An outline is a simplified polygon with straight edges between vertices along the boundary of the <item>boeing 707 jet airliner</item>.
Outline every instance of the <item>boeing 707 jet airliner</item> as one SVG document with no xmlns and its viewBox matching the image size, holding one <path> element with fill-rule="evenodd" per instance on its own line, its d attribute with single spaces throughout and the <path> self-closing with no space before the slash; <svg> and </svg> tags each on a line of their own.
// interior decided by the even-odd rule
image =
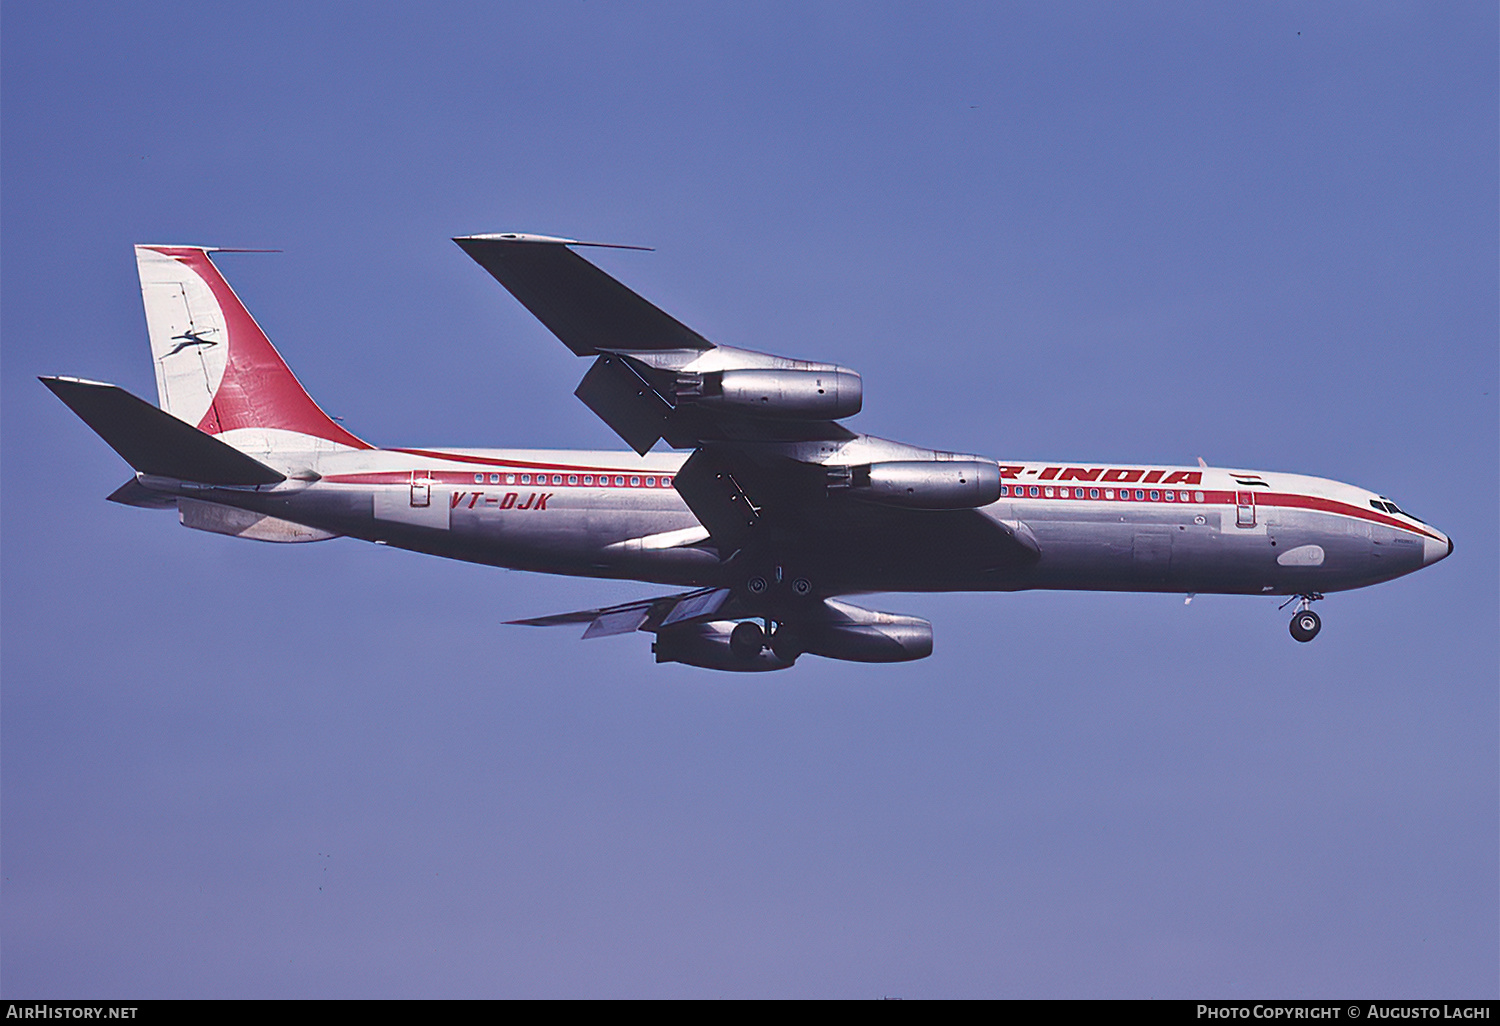
<svg viewBox="0 0 1500 1026">
<path fill-rule="evenodd" d="M 344 536 L 482 564 L 549 573 L 638 580 L 689 589 L 630 603 L 514 622 L 534 626 L 583 625 L 585 639 L 642 630 L 653 635 L 656 661 L 736 671 L 786 669 L 804 655 L 868 662 L 912 661 L 932 653 L 932 626 L 921 618 L 861 608 L 844 597 L 870 592 L 1053 589 L 1269 595 L 1295 603 L 1292 637 L 1310 642 L 1322 625 L 1310 604 L 1327 593 L 1389 581 L 1447 557 L 1453 542 L 1382 495 L 1323 478 L 1223 468 L 1004 460 L 926 449 L 856 433 L 841 423 L 862 409 L 862 378 L 851 369 L 728 347 L 704 338 L 577 255 L 577 240 L 509 233 L 461 237 L 454 241 L 577 355 L 592 361 L 575 394 L 634 451 L 374 448 L 330 418 L 311 399 L 210 259 L 213 247 L 140 245 L 136 255 L 155 369 L 158 407 L 112 385 L 71 377 L 45 377 L 42 381 L 136 471 L 109 499 L 131 506 L 175 510 L 186 527 L 267 542 L 312 542 Z"/>
</svg>

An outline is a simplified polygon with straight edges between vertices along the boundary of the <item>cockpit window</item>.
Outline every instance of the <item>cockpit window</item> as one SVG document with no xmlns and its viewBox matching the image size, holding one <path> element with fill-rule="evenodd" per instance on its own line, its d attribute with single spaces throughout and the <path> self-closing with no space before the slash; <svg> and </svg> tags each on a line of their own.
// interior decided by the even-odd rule
<svg viewBox="0 0 1500 1026">
<path fill-rule="evenodd" d="M 1375 499 L 1369 500 L 1372 507 L 1382 511 L 1404 516 L 1419 523 L 1426 523 L 1419 518 L 1401 509 L 1394 503 L 1383 497 L 1378 500 Z"/>
</svg>

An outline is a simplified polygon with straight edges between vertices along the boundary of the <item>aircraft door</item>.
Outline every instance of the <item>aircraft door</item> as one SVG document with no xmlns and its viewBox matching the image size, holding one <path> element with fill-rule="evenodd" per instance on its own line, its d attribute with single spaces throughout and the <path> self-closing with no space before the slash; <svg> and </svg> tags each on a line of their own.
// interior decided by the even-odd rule
<svg viewBox="0 0 1500 1026">
<path fill-rule="evenodd" d="M 432 480 L 430 471 L 422 470 L 413 470 L 411 474 L 410 487 L 410 505 L 414 508 L 425 508 L 430 506 Z"/>
<path fill-rule="evenodd" d="M 1254 528 L 1257 522 L 1255 498 L 1253 491 L 1238 491 L 1236 495 L 1236 526 L 1240 528 Z"/>
</svg>

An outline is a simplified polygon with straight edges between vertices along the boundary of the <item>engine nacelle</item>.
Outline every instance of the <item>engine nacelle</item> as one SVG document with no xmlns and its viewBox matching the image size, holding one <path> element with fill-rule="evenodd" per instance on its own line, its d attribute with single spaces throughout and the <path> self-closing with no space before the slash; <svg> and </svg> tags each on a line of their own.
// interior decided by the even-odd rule
<svg viewBox="0 0 1500 1026">
<path fill-rule="evenodd" d="M 965 460 L 941 461 L 901 461 L 883 462 L 838 469 L 830 475 L 830 488 L 847 489 L 850 496 L 874 503 L 915 509 L 938 510 L 971 509 L 989 505 L 999 499 L 1001 478 L 998 465 L 987 461 Z"/>
<path fill-rule="evenodd" d="M 933 632 L 930 622 L 917 617 L 868 609 L 832 599 L 824 599 L 822 615 L 805 621 L 780 624 L 769 643 L 780 659 L 788 662 L 805 653 L 838 660 L 877 663 L 905 662 L 925 658 L 933 651 Z"/>
<path fill-rule="evenodd" d="M 933 632 L 930 622 L 913 617 L 904 617 L 905 623 L 875 625 L 871 624 L 822 625 L 803 641 L 804 652 L 833 659 L 872 663 L 887 663 L 918 660 L 931 655 L 933 648 Z"/>
<path fill-rule="evenodd" d="M 714 621 L 705 623 L 692 623 L 669 627 L 658 632 L 653 649 L 657 663 L 674 662 L 710 669 L 745 672 L 767 671 L 789 668 L 794 660 L 782 660 L 768 647 L 751 656 L 738 655 L 731 647 L 730 638 L 737 625 L 734 621 Z"/>
<path fill-rule="evenodd" d="M 835 420 L 858 414 L 862 405 L 862 379 L 858 373 L 844 369 L 832 370 L 768 369 L 747 368 L 679 375 L 676 393 L 678 400 L 769 418 L 796 420 Z"/>
</svg>

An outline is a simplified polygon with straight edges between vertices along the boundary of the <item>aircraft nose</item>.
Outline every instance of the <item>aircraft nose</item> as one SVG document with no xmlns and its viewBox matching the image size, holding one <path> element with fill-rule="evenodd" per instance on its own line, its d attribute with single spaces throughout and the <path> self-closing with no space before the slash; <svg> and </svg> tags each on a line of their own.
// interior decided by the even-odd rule
<svg viewBox="0 0 1500 1026">
<path fill-rule="evenodd" d="M 1446 557 L 1452 553 L 1454 547 L 1451 538 L 1441 534 L 1438 538 L 1428 537 L 1424 538 L 1423 565 L 1430 565 Z"/>
</svg>

